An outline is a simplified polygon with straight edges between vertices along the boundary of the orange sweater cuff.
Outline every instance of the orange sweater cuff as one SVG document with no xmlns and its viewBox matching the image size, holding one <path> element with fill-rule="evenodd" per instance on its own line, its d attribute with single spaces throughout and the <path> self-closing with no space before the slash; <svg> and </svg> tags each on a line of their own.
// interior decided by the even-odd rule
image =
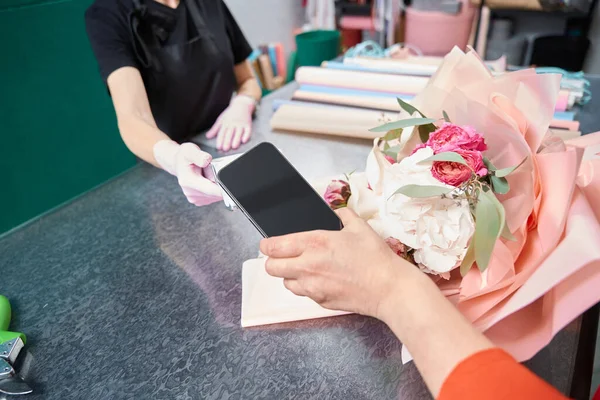
<svg viewBox="0 0 600 400">
<path fill-rule="evenodd" d="M 438 400 L 469 400 L 473 399 L 498 400 L 520 400 L 530 399 L 563 400 L 568 399 L 554 388 L 528 370 L 502 349 L 494 348 L 481 351 L 470 356 L 458 364 L 446 379 L 441 389 Z"/>
</svg>

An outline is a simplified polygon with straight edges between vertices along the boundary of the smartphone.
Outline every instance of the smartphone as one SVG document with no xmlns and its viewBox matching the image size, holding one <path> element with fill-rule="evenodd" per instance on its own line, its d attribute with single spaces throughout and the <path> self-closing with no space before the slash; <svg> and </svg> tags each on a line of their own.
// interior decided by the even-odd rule
<svg viewBox="0 0 600 400">
<path fill-rule="evenodd" d="M 340 230 L 342 226 L 340 219 L 323 199 L 297 171 L 275 146 L 269 143 L 261 143 L 219 170 L 217 174 L 217 182 L 264 237 L 269 237 L 314 230 Z"/>
</svg>

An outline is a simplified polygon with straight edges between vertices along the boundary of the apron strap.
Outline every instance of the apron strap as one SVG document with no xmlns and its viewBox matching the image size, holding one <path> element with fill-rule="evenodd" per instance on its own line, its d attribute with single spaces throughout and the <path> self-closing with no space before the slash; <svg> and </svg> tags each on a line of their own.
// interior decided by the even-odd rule
<svg viewBox="0 0 600 400">
<path fill-rule="evenodd" d="M 134 7 L 129 16 L 129 22 L 133 40 L 133 47 L 137 57 L 144 68 L 155 68 L 158 72 L 163 71 L 159 61 L 153 56 L 144 37 L 139 33 L 140 23 L 142 21 L 147 17 L 148 10 L 147 5 L 143 3 L 143 0 L 133 0 Z M 138 43 L 140 48 L 138 50 Z"/>
<path fill-rule="evenodd" d="M 199 38 L 200 37 L 208 38 L 211 42 L 212 45 L 216 47 L 216 42 L 212 32 L 208 29 L 202 16 L 196 0 L 184 0 L 196 27 Z"/>
</svg>

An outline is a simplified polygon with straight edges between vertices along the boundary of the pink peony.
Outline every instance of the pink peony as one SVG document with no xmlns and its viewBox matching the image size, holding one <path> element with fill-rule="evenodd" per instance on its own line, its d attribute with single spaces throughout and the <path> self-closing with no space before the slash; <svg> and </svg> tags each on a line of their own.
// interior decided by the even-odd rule
<svg viewBox="0 0 600 400">
<path fill-rule="evenodd" d="M 331 208 L 335 210 L 346 206 L 351 193 L 350 187 L 348 182 L 341 180 L 333 180 L 328 186 L 324 195 L 324 199 Z"/>
<path fill-rule="evenodd" d="M 456 162 L 440 161 L 434 162 L 432 168 L 432 174 L 435 178 L 444 183 L 452 186 L 457 187 L 469 180 L 474 172 L 477 176 L 485 176 L 488 172 L 488 171 L 483 162 L 483 158 L 481 152 L 472 150 L 465 150 L 458 148 L 453 148 L 446 151 L 453 151 L 459 154 L 464 158 L 468 165 L 468 166 Z"/>
<path fill-rule="evenodd" d="M 479 151 L 480 152 L 487 150 L 487 146 L 482 135 L 477 132 L 474 128 L 467 126 L 462 127 L 451 123 L 445 123 L 438 129 L 431 133 L 427 142 L 416 147 L 413 153 L 423 147 L 431 147 L 435 154 L 442 152 L 455 151 L 458 149 Z"/>
</svg>

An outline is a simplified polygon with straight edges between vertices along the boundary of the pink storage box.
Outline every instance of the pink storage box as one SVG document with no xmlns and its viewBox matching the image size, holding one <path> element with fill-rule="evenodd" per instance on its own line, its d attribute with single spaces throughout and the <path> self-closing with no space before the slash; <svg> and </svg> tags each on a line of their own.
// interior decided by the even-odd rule
<svg viewBox="0 0 600 400">
<path fill-rule="evenodd" d="M 406 12 L 405 43 L 418 47 L 424 55 L 441 56 L 445 56 L 455 45 L 465 50 L 470 36 L 475 10 L 468 1 L 463 1 L 461 12 L 455 15 L 438 12 L 416 10 L 409 7 Z"/>
</svg>

